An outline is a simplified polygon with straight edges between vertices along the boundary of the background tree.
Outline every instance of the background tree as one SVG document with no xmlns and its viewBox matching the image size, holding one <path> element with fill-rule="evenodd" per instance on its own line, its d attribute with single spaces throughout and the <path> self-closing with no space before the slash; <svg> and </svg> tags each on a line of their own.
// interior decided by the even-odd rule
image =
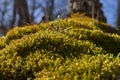
<svg viewBox="0 0 120 80">
<path fill-rule="evenodd" d="M 54 0 L 47 0 L 46 2 L 45 15 L 46 21 L 50 21 L 54 19 Z"/>
<path fill-rule="evenodd" d="M 42 21 L 40 22 L 51 21 L 57 18 L 59 14 L 61 17 L 62 18 L 63 18 L 67 17 L 68 11 L 67 13 L 68 0 L 58 0 L 60 1 L 56 0 L 46 0 L 45 3 L 46 6 L 44 7 L 42 7 L 42 9 L 44 13 L 43 18 L 42 16 Z M 44 19 L 45 19 L 45 20 L 44 21 Z"/>
<path fill-rule="evenodd" d="M 13 3 L 13 0 L 0 0 L 0 35 L 5 35 L 9 28 L 8 26 L 9 26 L 12 19 L 11 15 L 12 13 L 11 9 L 12 10 L 11 6 L 10 8 L 9 5 L 10 7 Z"/>
<path fill-rule="evenodd" d="M 30 19 L 29 14 L 27 2 L 26 0 L 14 0 L 14 4 L 13 15 L 13 20 L 11 24 L 13 24 L 11 25 L 15 24 L 16 19 L 16 15 L 19 15 L 18 25 L 21 26 L 26 25 L 24 24 L 30 23 Z"/>
<path fill-rule="evenodd" d="M 86 15 L 92 17 L 92 18 L 100 20 L 106 22 L 106 19 L 103 13 L 102 8 L 102 4 L 98 1 L 100 0 L 69 0 L 69 9 L 68 7 L 69 14 L 71 14 L 77 12 L 82 13 L 86 13 Z"/>
</svg>

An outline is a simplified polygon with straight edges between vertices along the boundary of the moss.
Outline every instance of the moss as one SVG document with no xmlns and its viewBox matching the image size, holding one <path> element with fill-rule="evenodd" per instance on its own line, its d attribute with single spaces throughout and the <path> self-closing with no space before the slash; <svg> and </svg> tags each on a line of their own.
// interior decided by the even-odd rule
<svg viewBox="0 0 120 80">
<path fill-rule="evenodd" d="M 29 78 L 30 79 L 37 79 L 39 80 L 50 79 L 57 80 L 55 79 L 61 80 L 65 79 L 74 80 L 72 79 L 79 80 L 97 80 L 118 79 L 120 74 L 120 58 L 119 54 L 120 50 L 119 44 L 120 46 L 120 37 L 118 31 L 106 24 L 102 22 L 99 22 L 95 19 L 93 24 L 93 19 L 87 17 L 83 14 L 79 15 L 80 14 L 74 14 L 69 18 L 63 19 L 65 20 L 60 19 L 55 21 L 40 24 L 36 25 L 31 25 L 20 28 L 16 27 L 16 28 L 8 32 L 6 36 L 0 38 L 0 79 L 17 80 L 17 79 L 24 80 Z"/>
</svg>

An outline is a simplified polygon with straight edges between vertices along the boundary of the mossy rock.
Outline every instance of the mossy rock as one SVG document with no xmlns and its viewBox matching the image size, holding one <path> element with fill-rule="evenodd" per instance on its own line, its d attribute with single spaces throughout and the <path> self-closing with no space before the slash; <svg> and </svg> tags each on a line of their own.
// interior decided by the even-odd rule
<svg viewBox="0 0 120 80">
<path fill-rule="evenodd" d="M 106 80 L 113 79 L 117 80 L 120 76 L 120 53 L 119 55 L 120 49 L 120 39 L 119 32 L 115 29 L 105 23 L 94 20 L 94 24 L 92 19 L 87 17 L 82 14 L 82 15 L 75 14 L 69 18 L 56 20 L 51 22 L 43 23 L 36 25 L 29 25 L 21 28 L 19 27 L 14 28 L 16 29 L 11 30 L 4 36 L 0 38 L 0 79 L 3 80 L 24 80 L 29 79 L 44 80 L 49 79 L 56 80 L 67 80 L 65 79 L 71 80 L 75 79 L 76 80 Z"/>
</svg>

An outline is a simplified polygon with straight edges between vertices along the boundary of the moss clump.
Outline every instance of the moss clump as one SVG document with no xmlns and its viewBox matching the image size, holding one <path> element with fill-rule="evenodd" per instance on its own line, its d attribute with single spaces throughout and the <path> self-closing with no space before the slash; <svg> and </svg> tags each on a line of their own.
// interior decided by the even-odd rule
<svg viewBox="0 0 120 80">
<path fill-rule="evenodd" d="M 20 28 L 16 28 L 12 30 L 5 36 L 0 38 L 0 79 L 3 80 L 19 80 L 34 79 L 39 80 L 50 79 L 54 80 L 59 79 L 57 80 L 62 80 L 66 79 L 71 80 L 75 79 L 76 80 L 103 80 L 116 79 L 116 80 L 120 78 L 120 53 L 119 55 L 120 49 L 120 37 L 118 31 L 112 28 L 106 24 L 104 23 L 99 22 L 95 20 L 93 25 L 93 20 L 90 18 L 86 17 L 82 15 L 78 16 L 79 15 L 75 16 L 63 20 L 59 19 L 59 21 L 55 21 L 37 25 L 31 25 L 24 27 Z"/>
</svg>

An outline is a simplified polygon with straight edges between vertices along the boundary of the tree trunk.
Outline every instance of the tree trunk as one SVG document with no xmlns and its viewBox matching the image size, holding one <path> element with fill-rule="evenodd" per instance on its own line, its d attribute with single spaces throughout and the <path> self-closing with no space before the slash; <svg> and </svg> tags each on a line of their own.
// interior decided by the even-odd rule
<svg viewBox="0 0 120 80">
<path fill-rule="evenodd" d="M 45 15 L 46 21 L 50 21 L 54 20 L 54 0 L 48 0 L 46 4 L 47 6 L 45 9 L 44 14 L 45 12 Z"/>
<path fill-rule="evenodd" d="M 50 21 L 54 19 L 53 16 L 54 18 L 54 13 L 53 15 L 54 11 L 54 0 L 50 0 L 51 4 L 49 10 L 49 19 Z"/>
<path fill-rule="evenodd" d="M 12 23 L 14 26 L 16 19 L 16 15 L 18 14 L 19 15 L 18 26 L 22 26 L 28 23 L 30 23 L 29 13 L 28 8 L 27 1 L 25 0 L 14 0 L 14 6 L 13 15 L 13 19 Z"/>
<path fill-rule="evenodd" d="M 101 8 L 102 6 L 103 5 L 99 3 L 99 0 L 69 0 L 69 6 L 68 10 L 69 14 L 76 13 L 77 12 L 82 13 L 86 13 L 86 15 L 95 19 L 97 19 L 101 21 L 106 22 L 106 19 Z"/>
</svg>

